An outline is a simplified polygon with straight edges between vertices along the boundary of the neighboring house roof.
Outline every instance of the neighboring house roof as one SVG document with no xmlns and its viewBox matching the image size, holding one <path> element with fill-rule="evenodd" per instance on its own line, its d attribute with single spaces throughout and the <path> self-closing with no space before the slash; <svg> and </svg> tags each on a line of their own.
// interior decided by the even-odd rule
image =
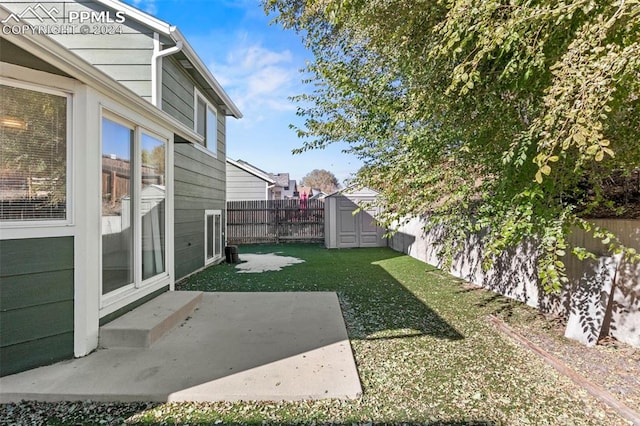
<svg viewBox="0 0 640 426">
<path fill-rule="evenodd" d="M 319 200 L 326 198 L 328 194 L 325 193 L 321 190 L 317 188 L 313 188 L 313 195 L 309 198 L 312 199 L 321 199 Z"/>
<path fill-rule="evenodd" d="M 277 174 L 270 174 L 270 175 L 275 181 L 277 186 L 283 187 L 288 187 L 290 183 L 289 174 L 290 173 L 281 173 Z"/>
<path fill-rule="evenodd" d="M 237 161 L 227 158 L 226 161 L 230 164 L 247 172 L 261 179 L 270 184 L 275 185 L 276 181 L 267 173 L 252 165 L 242 160 L 237 160 Z"/>
<path fill-rule="evenodd" d="M 178 28 L 134 7 L 117 0 L 92 0 L 112 9 L 126 11 L 126 16 L 131 18 L 148 27 L 158 33 L 172 40 L 176 46 L 181 46 L 181 50 L 189 61 L 191 62 L 198 73 L 203 77 L 205 81 L 224 104 L 225 114 L 230 115 L 236 118 L 242 118 L 243 115 L 196 53 Z"/>
</svg>

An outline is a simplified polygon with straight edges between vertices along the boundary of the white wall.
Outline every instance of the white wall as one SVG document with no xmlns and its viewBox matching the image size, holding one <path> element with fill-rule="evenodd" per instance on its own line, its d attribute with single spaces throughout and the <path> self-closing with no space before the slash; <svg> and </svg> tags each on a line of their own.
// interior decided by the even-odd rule
<svg viewBox="0 0 640 426">
<path fill-rule="evenodd" d="M 575 231 L 569 238 L 575 244 L 586 248 L 601 256 L 597 260 L 581 261 L 569 254 L 565 261 L 570 282 L 560 294 L 548 294 L 542 290 L 536 277 L 536 249 L 530 244 L 524 243 L 499 257 L 491 269 L 484 271 L 481 265 L 483 248 L 477 235 L 469 238 L 460 254 L 455 257 L 449 272 L 453 275 L 520 301 L 546 312 L 560 314 L 568 318 L 566 336 L 590 345 L 595 344 L 604 323 L 605 309 L 609 300 L 611 285 L 615 277 L 616 287 L 613 294 L 614 305 L 610 325 L 610 335 L 621 341 L 640 347 L 640 264 L 632 265 L 620 261 L 619 257 L 605 255 L 604 246 L 581 231 Z M 406 224 L 396 227 L 397 232 L 389 241 L 389 247 L 443 269 L 445 260 L 438 254 L 441 248 L 442 228 L 436 228 L 424 233 L 426 219 L 414 218 Z M 640 250 L 640 220 L 599 220 L 595 223 L 612 231 L 619 235 L 623 244 Z"/>
<path fill-rule="evenodd" d="M 226 164 L 227 178 L 226 185 L 227 201 L 252 200 L 263 200 L 270 199 L 267 193 L 267 182 L 248 172 L 239 168 L 228 162 Z"/>
</svg>

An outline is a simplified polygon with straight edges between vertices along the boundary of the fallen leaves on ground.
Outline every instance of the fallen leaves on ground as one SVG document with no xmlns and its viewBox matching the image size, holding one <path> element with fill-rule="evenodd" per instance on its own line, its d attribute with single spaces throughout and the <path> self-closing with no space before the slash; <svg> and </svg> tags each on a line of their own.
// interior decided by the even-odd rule
<svg viewBox="0 0 640 426">
<path fill-rule="evenodd" d="M 489 314 L 499 315 L 528 338 L 543 347 L 553 341 L 552 352 L 581 374 L 589 374 L 598 362 L 612 367 L 600 374 L 590 375 L 591 379 L 603 379 L 611 390 L 623 385 L 627 400 L 636 405 L 640 398 L 640 388 L 624 387 L 631 382 L 621 376 L 627 354 L 633 362 L 632 375 L 639 371 L 640 357 L 629 347 L 619 350 L 578 347 L 557 335 L 559 331 L 530 307 L 468 285 L 421 262 L 387 249 L 327 250 L 315 245 L 241 246 L 241 252 L 278 252 L 306 260 L 281 271 L 258 274 L 237 274 L 232 265 L 217 265 L 193 276 L 178 285 L 181 290 L 226 291 L 336 291 L 339 297 L 364 393 L 360 399 L 289 402 L 236 402 L 151 404 L 27 403 L 3 405 L 0 409 L 0 424 L 182 424 L 325 424 L 368 425 L 376 423 L 446 425 L 629 425 L 624 419 L 551 368 L 531 352 L 518 345 L 492 327 L 486 319 Z"/>
</svg>

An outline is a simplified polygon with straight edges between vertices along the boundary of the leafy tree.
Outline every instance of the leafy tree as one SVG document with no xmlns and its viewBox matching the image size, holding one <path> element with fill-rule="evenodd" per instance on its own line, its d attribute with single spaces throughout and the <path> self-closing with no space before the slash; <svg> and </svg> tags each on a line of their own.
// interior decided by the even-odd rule
<svg viewBox="0 0 640 426">
<path fill-rule="evenodd" d="M 339 188 L 339 183 L 337 179 L 334 174 L 329 171 L 322 169 L 315 169 L 304 176 L 301 181 L 301 185 L 314 188 L 319 188 L 325 193 L 329 194 L 335 191 Z"/>
<path fill-rule="evenodd" d="M 629 175 L 640 166 L 640 0 L 421 0 L 265 0 L 265 11 L 276 14 L 277 22 L 300 33 L 316 59 L 306 68 L 313 91 L 299 97 L 299 114 L 305 118 L 305 127 L 296 129 L 305 142 L 298 152 L 345 140 L 366 165 L 355 178 L 358 183 L 378 189 L 384 197 L 386 224 L 415 215 L 429 214 L 431 224 L 446 224 L 446 253 L 449 260 L 468 234 L 483 230 L 487 267 L 498 253 L 526 238 L 539 246 L 538 274 L 546 290 L 558 290 L 567 279 L 562 258 L 570 249 L 579 257 L 594 256 L 577 247 L 569 247 L 565 236 L 576 226 L 592 232 L 611 252 L 622 253 L 632 262 L 640 258 L 633 248 L 624 247 L 613 234 L 588 222 L 589 215 L 609 202 L 602 184 L 613 175 Z"/>
<path fill-rule="evenodd" d="M 150 150 L 143 148 L 141 151 L 141 160 L 143 165 L 157 169 L 157 173 L 164 176 L 165 170 L 165 145 L 157 145 Z"/>
</svg>

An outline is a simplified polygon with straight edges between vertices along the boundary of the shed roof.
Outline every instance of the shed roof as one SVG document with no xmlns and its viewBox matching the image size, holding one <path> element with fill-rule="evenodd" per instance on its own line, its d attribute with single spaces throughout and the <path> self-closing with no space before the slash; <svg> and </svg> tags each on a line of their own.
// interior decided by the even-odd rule
<svg viewBox="0 0 640 426">
<path fill-rule="evenodd" d="M 362 197 L 376 197 L 379 193 L 379 192 L 367 187 L 362 187 L 348 186 L 350 187 L 340 189 L 326 196 L 328 197 L 332 197 L 341 195 L 345 196 Z"/>
</svg>

